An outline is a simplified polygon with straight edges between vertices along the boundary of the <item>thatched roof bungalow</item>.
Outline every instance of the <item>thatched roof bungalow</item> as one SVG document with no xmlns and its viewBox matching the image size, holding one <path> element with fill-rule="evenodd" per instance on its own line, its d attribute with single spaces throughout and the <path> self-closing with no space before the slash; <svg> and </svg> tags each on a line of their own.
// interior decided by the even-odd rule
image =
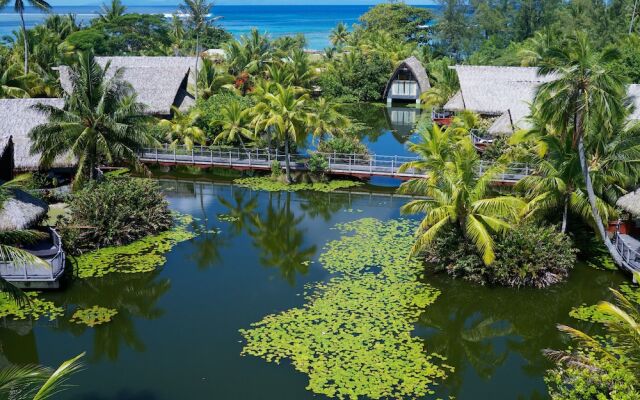
<svg viewBox="0 0 640 400">
<path fill-rule="evenodd" d="M 431 87 L 426 70 L 419 60 L 413 56 L 400 63 L 393 73 L 386 86 L 383 97 L 387 99 L 387 103 L 390 104 L 395 100 L 399 100 L 420 102 L 420 96 Z"/>
<path fill-rule="evenodd" d="M 538 76 L 538 68 L 530 67 L 469 66 L 454 66 L 460 83 L 460 91 L 445 104 L 444 109 L 448 111 L 455 111 L 470 110 L 485 116 L 497 118 L 488 131 L 492 134 L 510 134 L 516 129 L 526 127 L 527 123 L 526 119 L 529 114 L 529 108 L 535 97 L 536 91 L 540 84 L 554 80 L 554 76 Z"/>
<path fill-rule="evenodd" d="M 32 227 L 44 218 L 48 211 L 48 205 L 43 201 L 21 190 L 12 190 L 12 195 L 2 203 L 0 210 L 0 231 L 24 230 Z"/>
<path fill-rule="evenodd" d="M 542 84 L 556 79 L 555 75 L 539 76 L 537 67 L 469 66 L 453 66 L 457 73 L 460 84 L 460 90 L 443 106 L 446 111 L 454 111 L 470 110 L 487 117 L 497 117 L 487 133 L 494 135 L 508 135 L 519 129 L 526 129 L 529 125 L 527 119 L 530 113 L 530 105 L 534 100 L 538 87 Z M 635 84 L 628 87 L 628 94 L 635 103 L 635 110 L 630 117 L 631 120 L 640 120 L 640 85 Z"/>
<path fill-rule="evenodd" d="M 110 63 L 109 71 L 112 76 L 118 69 L 123 68 L 123 79 L 131 84 L 138 96 L 138 100 L 146 105 L 148 114 L 164 117 L 170 117 L 172 105 L 184 111 L 194 105 L 194 96 L 190 91 L 190 86 L 194 84 L 195 61 L 193 57 L 174 57 L 120 56 L 118 57 L 96 57 L 96 62 L 104 68 L 109 61 Z M 66 66 L 58 67 L 61 85 L 68 94 L 72 90 L 70 77 L 71 69 Z"/>
<path fill-rule="evenodd" d="M 0 143 L 2 148 L 5 149 L 7 145 L 12 144 L 13 164 L 16 170 L 20 171 L 37 170 L 39 166 L 40 155 L 30 153 L 31 147 L 31 141 L 29 137 L 29 132 L 35 127 L 47 121 L 46 116 L 32 108 L 37 104 L 44 104 L 62 108 L 64 105 L 64 99 L 40 99 L 31 98 L 27 99 L 0 99 Z M 62 157 L 55 161 L 53 167 L 72 167 L 75 161 L 69 157 Z"/>
<path fill-rule="evenodd" d="M 635 216 L 640 218 L 640 187 L 638 189 L 623 196 L 616 202 L 617 206 Z"/>
</svg>

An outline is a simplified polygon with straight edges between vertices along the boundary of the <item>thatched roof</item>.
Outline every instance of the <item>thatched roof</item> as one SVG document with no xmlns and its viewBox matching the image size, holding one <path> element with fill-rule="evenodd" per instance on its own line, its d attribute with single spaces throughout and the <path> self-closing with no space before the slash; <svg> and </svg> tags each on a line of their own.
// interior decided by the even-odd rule
<svg viewBox="0 0 640 400">
<path fill-rule="evenodd" d="M 636 216 L 640 216 L 640 187 L 638 189 L 623 196 L 616 202 L 617 206 L 626 211 Z"/>
<path fill-rule="evenodd" d="M 24 191 L 18 190 L 13 190 L 13 196 L 4 201 L 0 210 L 0 231 L 11 230 L 21 230 L 29 228 L 42 219 L 47 214 L 48 208 L 47 204 L 43 201 L 32 196 Z"/>
<path fill-rule="evenodd" d="M 533 102 L 538 86 L 543 83 L 555 79 L 553 75 L 539 76 L 537 68 L 529 67 L 464 66 L 454 66 L 460 82 L 460 91 L 443 107 L 447 110 L 454 111 L 468 110 L 487 115 L 502 116 L 496 121 L 496 125 L 491 127 L 490 131 L 497 133 L 511 133 L 514 127 L 521 128 L 526 124 L 526 118 L 529 113 L 529 106 Z"/>
<path fill-rule="evenodd" d="M 28 99 L 0 99 L 0 142 L 6 144 L 11 137 L 14 145 L 14 165 L 17 170 L 34 170 L 38 168 L 40 155 L 30 155 L 31 143 L 28 134 L 35 127 L 46 122 L 46 116 L 32 108 L 36 104 L 44 104 L 62 108 L 64 105 L 64 99 L 38 99 L 30 98 Z M 62 157 L 54 162 L 54 167 L 68 167 L 74 164 L 72 159 L 66 157 Z"/>
<path fill-rule="evenodd" d="M 195 71 L 195 61 L 193 57 L 154 57 L 136 56 L 134 57 L 96 57 L 97 63 L 103 67 L 110 61 L 109 73 L 113 74 L 118 68 L 123 68 L 124 72 L 123 78 L 132 85 L 138 96 L 138 101 L 146 105 L 148 114 L 161 115 L 170 115 L 172 105 L 184 110 L 194 105 L 194 97 L 189 91 L 189 84 L 193 84 L 195 80 L 192 72 Z M 58 67 L 61 85 L 68 94 L 71 90 L 70 69 L 66 66 Z"/>
<path fill-rule="evenodd" d="M 409 70 L 417 82 L 420 90 L 420 94 L 421 94 L 428 90 L 431 86 L 428 77 L 427 71 L 422 64 L 415 56 L 412 56 L 401 62 L 399 66 L 397 67 L 389 80 L 385 89 L 383 97 L 386 98 L 393 82 L 400 71 Z"/>
<path fill-rule="evenodd" d="M 460 90 L 444 106 L 444 110 L 455 111 L 470 110 L 480 114 L 500 116 L 490 128 L 488 133 L 495 134 L 507 134 L 512 133 L 514 129 L 523 129 L 529 126 L 527 119 L 530 112 L 530 104 L 534 101 L 537 89 L 542 84 L 556 79 L 556 75 L 538 76 L 538 68 L 532 67 L 469 66 L 454 66 L 460 82 Z M 628 86 L 628 95 L 635 101 L 636 109 L 629 119 L 640 120 L 640 85 L 633 84 Z"/>
</svg>

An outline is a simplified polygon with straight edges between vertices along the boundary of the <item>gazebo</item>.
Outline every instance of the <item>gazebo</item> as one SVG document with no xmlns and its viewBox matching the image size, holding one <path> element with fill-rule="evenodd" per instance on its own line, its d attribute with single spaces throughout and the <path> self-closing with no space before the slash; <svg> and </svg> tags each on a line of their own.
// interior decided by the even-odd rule
<svg viewBox="0 0 640 400">
<path fill-rule="evenodd" d="M 387 104 L 390 106 L 394 100 L 405 101 L 414 101 L 420 105 L 420 96 L 431 87 L 426 70 L 419 60 L 413 56 L 400 63 L 393 73 L 386 86 L 383 97 L 387 98 Z"/>
</svg>

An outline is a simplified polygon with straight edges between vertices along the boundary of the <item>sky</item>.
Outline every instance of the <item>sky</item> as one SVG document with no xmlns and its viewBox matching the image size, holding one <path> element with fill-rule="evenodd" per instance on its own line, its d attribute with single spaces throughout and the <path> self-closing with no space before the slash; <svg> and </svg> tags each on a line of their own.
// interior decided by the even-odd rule
<svg viewBox="0 0 640 400">
<path fill-rule="evenodd" d="M 318 5 L 329 4 L 333 5 L 372 4 L 382 3 L 386 0 L 216 0 L 214 4 L 221 5 L 270 5 L 274 4 L 301 5 Z M 180 0 L 122 0 L 126 5 L 167 5 L 178 4 Z M 92 5 L 102 3 L 102 0 L 49 0 L 50 4 L 55 5 Z M 429 4 L 435 4 L 434 0 L 404 0 L 408 4 L 420 5 Z"/>
</svg>

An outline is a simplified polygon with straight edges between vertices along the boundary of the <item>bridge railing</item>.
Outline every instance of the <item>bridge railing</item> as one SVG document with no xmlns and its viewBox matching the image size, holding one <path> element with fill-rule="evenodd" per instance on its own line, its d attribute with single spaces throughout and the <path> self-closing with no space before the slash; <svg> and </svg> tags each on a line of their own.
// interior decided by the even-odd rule
<svg viewBox="0 0 640 400">
<path fill-rule="evenodd" d="M 181 146 L 165 146 L 160 148 L 148 148 L 141 151 L 140 157 L 145 161 L 203 164 L 239 167 L 269 168 L 273 161 L 277 161 L 284 165 L 287 156 L 282 151 L 275 149 L 268 149 L 194 146 L 191 150 Z M 400 173 L 399 168 L 406 163 L 419 160 L 418 157 L 392 155 L 329 153 L 323 153 L 317 152 L 327 160 L 329 172 L 340 173 L 393 175 L 407 177 L 415 177 L 422 176 L 425 172 L 411 169 Z M 511 164 L 496 179 L 508 182 L 514 182 L 525 176 L 531 175 L 534 171 L 526 164 Z M 306 165 L 309 159 L 307 155 L 289 154 L 289 161 L 293 169 L 307 169 Z M 495 164 L 483 161 L 478 168 L 481 175 Z"/>
<path fill-rule="evenodd" d="M 614 244 L 616 249 L 624 261 L 630 268 L 636 271 L 640 272 L 640 252 L 636 249 L 632 248 L 629 244 L 622 239 L 619 232 L 616 232 L 614 238 Z"/>
</svg>

